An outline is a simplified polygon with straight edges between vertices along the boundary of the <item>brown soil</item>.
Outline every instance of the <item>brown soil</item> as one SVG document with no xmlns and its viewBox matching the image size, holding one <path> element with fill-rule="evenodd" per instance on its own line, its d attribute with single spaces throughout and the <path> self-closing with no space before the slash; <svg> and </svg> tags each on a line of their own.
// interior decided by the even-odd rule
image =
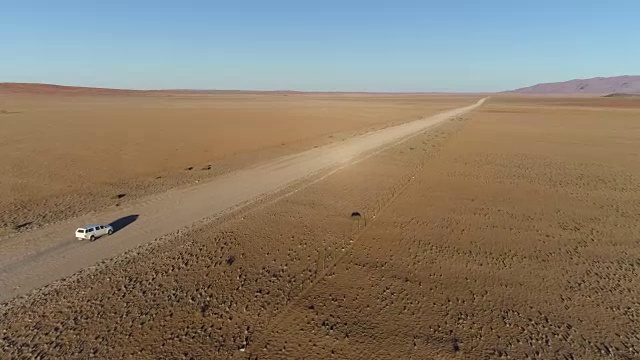
<svg viewBox="0 0 640 360">
<path fill-rule="evenodd" d="M 424 358 L 554 358 L 563 359 L 612 358 L 631 359 L 640 358 L 639 268 L 640 170 L 638 112 L 532 107 L 533 100 L 496 99 L 464 121 L 457 119 L 313 184 L 274 203 L 266 200 L 250 212 L 244 212 L 129 253 L 34 294 L 7 303 L 0 308 L 0 349 L 8 358 L 30 355 L 58 358 L 204 358 Z M 368 220 L 358 219 L 351 214 L 357 211 Z"/>
<path fill-rule="evenodd" d="M 504 111 L 509 110 L 526 111 L 525 107 L 534 107 L 539 109 L 554 110 L 585 110 L 590 109 L 597 110 L 620 111 L 635 111 L 640 110 L 640 100 L 636 97 L 603 97 L 595 95 L 552 96 L 550 95 L 504 95 L 500 97 L 500 103 L 502 107 L 494 111 Z"/>
<path fill-rule="evenodd" d="M 388 95 L 274 94 L 161 95 L 71 96 L 13 94 L 0 97 L 2 131 L 0 135 L 0 227 L 0 234 L 32 228 L 130 201 L 137 198 L 200 182 L 230 171 L 277 157 L 332 142 L 339 141 L 363 132 L 469 104 L 481 97 L 432 95 Z"/>
<path fill-rule="evenodd" d="M 458 117 L 483 105 L 485 99 L 476 103 L 432 116 L 379 130 L 339 142 L 278 158 L 258 166 L 234 172 L 213 180 L 197 185 L 169 191 L 105 211 L 78 217 L 36 230 L 24 232 L 3 240 L 0 255 L 0 302 L 22 294 L 73 274 L 82 269 L 156 239 L 182 230 L 201 221 L 218 217 L 232 209 L 237 210 L 293 184 L 329 173 L 405 140 L 450 119 Z M 73 230 L 85 224 L 108 222 L 113 226 L 115 232 L 107 241 L 101 240 L 87 245 L 72 238 Z"/>
</svg>

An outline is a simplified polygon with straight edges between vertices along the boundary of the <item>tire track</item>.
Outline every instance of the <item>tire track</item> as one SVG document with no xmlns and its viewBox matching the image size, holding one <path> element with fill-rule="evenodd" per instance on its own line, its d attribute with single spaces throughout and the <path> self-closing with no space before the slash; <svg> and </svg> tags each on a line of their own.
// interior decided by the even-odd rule
<svg viewBox="0 0 640 360">
<path fill-rule="evenodd" d="M 271 334 L 275 328 L 280 326 L 292 309 L 300 305 L 300 302 L 310 294 L 318 284 L 322 282 L 329 274 L 333 273 L 335 269 L 352 251 L 355 245 L 358 244 L 360 239 L 366 235 L 369 230 L 373 228 L 377 221 L 395 201 L 407 191 L 414 182 L 418 174 L 423 171 L 426 165 L 432 157 L 426 157 L 419 165 L 415 167 L 409 178 L 401 186 L 392 188 L 392 196 L 381 201 L 374 200 L 377 205 L 363 228 L 355 233 L 353 237 L 349 240 L 349 245 L 345 247 L 342 253 L 337 257 L 305 288 L 290 302 L 274 316 L 262 332 L 265 334 Z M 255 353 L 248 353 L 248 358 L 259 357 L 258 350 L 264 348 L 268 343 L 270 339 L 266 338 L 251 346 L 256 349 Z M 386 147 L 374 153 L 378 154 L 425 132 L 421 132 Z M 328 174 L 304 187 L 307 187 L 327 177 Z M 354 162 L 355 163 L 365 160 L 365 157 Z M 366 158 L 375 155 L 370 153 Z M 338 168 L 330 173 L 338 172 Z"/>
</svg>

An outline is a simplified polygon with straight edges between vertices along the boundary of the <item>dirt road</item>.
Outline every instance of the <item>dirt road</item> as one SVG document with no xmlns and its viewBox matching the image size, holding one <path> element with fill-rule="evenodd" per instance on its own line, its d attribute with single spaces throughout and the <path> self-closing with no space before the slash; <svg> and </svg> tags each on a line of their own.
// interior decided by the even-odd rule
<svg viewBox="0 0 640 360">
<path fill-rule="evenodd" d="M 3 240 L 0 244 L 0 303 L 70 275 L 99 261 L 119 254 L 207 218 L 244 205 L 266 194 L 272 193 L 305 178 L 345 164 L 380 147 L 393 144 L 450 118 L 463 114 L 484 104 L 484 99 L 472 105 L 449 111 L 430 117 L 366 134 L 341 143 L 336 143 L 278 159 L 260 166 L 232 173 L 207 183 L 188 188 L 175 190 L 99 214 L 87 215 Z M 117 233 L 93 242 L 81 242 L 73 239 L 73 231 L 78 227 L 90 223 L 113 223 Z"/>
</svg>

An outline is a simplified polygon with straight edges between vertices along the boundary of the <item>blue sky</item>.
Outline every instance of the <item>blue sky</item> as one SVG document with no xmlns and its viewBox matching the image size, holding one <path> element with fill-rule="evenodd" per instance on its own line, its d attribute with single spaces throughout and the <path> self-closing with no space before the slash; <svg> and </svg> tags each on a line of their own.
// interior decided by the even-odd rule
<svg viewBox="0 0 640 360">
<path fill-rule="evenodd" d="M 127 88 L 266 89 L 370 91 L 497 91 L 547 82 L 589 77 L 640 74 L 640 1 L 541 0 L 357 1 L 342 0 L 292 1 L 187 1 L 120 1 L 64 1 L 0 0 L 0 82 L 33 82 Z"/>
</svg>

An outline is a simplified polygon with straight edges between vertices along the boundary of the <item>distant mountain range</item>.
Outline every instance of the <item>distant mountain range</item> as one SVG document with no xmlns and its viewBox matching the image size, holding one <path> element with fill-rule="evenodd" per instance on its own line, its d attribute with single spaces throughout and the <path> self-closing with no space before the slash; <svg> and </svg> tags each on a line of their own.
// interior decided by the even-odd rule
<svg viewBox="0 0 640 360">
<path fill-rule="evenodd" d="M 621 94 L 640 94 L 640 76 L 618 76 L 616 77 L 600 77 L 588 79 L 577 79 L 563 82 L 551 83 L 544 83 L 507 92 L 509 93 L 530 94 L 589 94 L 598 95 Z"/>
</svg>

